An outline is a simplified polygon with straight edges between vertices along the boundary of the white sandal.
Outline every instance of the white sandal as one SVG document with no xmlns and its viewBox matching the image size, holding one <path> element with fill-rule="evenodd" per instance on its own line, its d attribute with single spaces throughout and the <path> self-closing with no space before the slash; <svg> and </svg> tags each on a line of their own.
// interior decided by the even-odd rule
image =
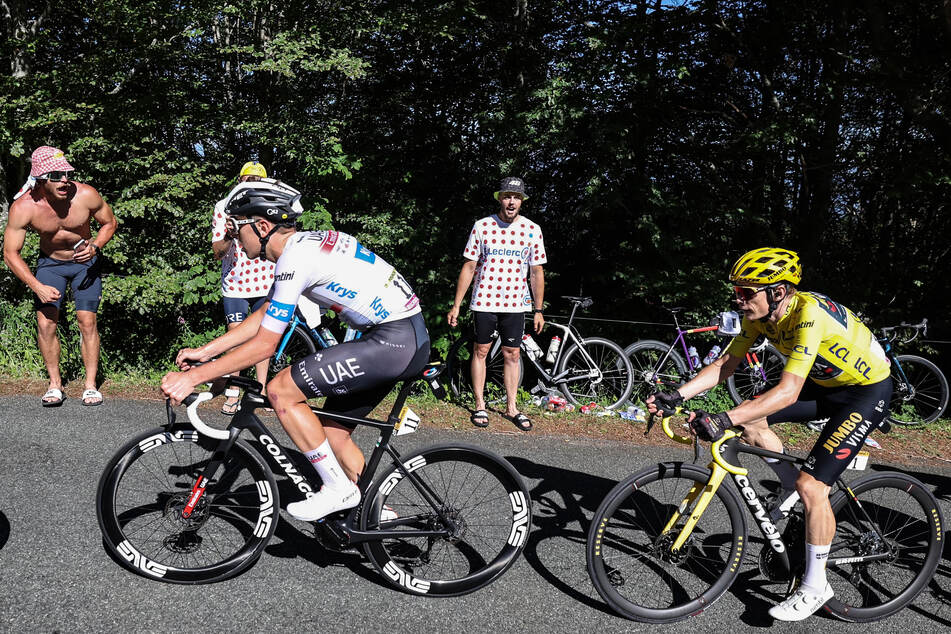
<svg viewBox="0 0 951 634">
<path fill-rule="evenodd" d="M 240 401 L 236 401 L 232 403 L 228 403 L 226 400 L 221 409 L 221 413 L 228 416 L 232 416 L 240 410 Z M 227 399 L 237 399 L 240 395 L 240 389 L 230 387 L 225 389 L 224 393 Z"/>
<path fill-rule="evenodd" d="M 41 398 L 42 407 L 57 407 L 62 405 L 66 397 L 63 391 L 57 388 L 50 388 Z M 56 400 L 46 400 L 51 398 Z"/>
<path fill-rule="evenodd" d="M 82 404 L 85 406 L 98 406 L 102 404 L 103 400 L 102 394 L 98 390 L 94 389 L 86 389 L 82 394 Z M 91 402 L 87 402 L 87 399 L 98 399 Z"/>
</svg>

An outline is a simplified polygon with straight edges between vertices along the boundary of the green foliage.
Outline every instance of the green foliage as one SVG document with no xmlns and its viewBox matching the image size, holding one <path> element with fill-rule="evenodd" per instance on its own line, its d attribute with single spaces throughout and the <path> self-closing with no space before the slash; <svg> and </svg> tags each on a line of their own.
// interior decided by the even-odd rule
<svg viewBox="0 0 951 634">
<path fill-rule="evenodd" d="M 555 313 L 564 309 L 558 296 L 583 293 L 598 299 L 593 316 L 667 322 L 662 305 L 686 305 L 697 324 L 729 305 L 724 273 L 741 251 L 766 244 L 797 248 L 805 260 L 805 288 L 823 291 L 882 324 L 931 316 L 933 339 L 948 340 L 946 249 L 937 237 L 951 233 L 951 129 L 942 107 L 948 100 L 947 19 L 937 3 L 777 3 L 761 0 L 671 3 L 622 3 L 594 0 L 530 3 L 290 3 L 195 0 L 171 4 L 81 0 L 67 5 L 15 3 L 0 25 L 0 212 L 27 176 L 31 149 L 47 143 L 66 149 L 81 181 L 95 185 L 115 210 L 121 226 L 110 244 L 101 317 L 107 374 L 153 372 L 185 339 L 178 318 L 194 333 L 209 334 L 222 327 L 217 263 L 210 253 L 211 207 L 234 183 L 238 166 L 252 158 L 305 193 L 304 229 L 335 227 L 352 233 L 399 268 L 420 296 L 437 352 L 448 346 L 446 321 L 468 229 L 474 220 L 495 211 L 494 184 L 507 172 L 523 175 L 532 190 L 522 212 L 543 226 L 548 254 L 546 298 Z M 0 271 L 0 319 L 26 319 L 32 296 L 6 268 Z M 18 372 L 41 372 L 27 327 L 2 334 Z M 655 332 L 604 332 L 632 340 Z M 23 249 L 32 265 L 35 245 Z"/>
</svg>

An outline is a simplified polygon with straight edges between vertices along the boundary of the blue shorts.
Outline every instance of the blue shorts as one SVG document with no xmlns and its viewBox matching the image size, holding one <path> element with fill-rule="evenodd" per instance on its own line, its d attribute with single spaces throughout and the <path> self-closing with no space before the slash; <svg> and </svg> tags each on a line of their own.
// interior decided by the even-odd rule
<svg viewBox="0 0 951 634">
<path fill-rule="evenodd" d="M 267 300 L 267 296 L 252 298 L 245 298 L 223 297 L 224 310 L 227 323 L 241 323 L 247 318 L 248 314 L 252 313 L 260 307 Z"/>
<path fill-rule="evenodd" d="M 76 310 L 96 312 L 101 301 L 102 283 L 100 274 L 101 262 L 98 255 L 86 262 L 81 263 L 58 260 L 41 253 L 38 259 L 35 276 L 40 283 L 56 288 L 60 293 L 60 298 L 56 301 L 43 304 L 36 297 L 34 304 L 37 310 L 47 307 L 53 307 L 60 311 L 65 296 L 67 284 L 72 286 Z"/>
</svg>

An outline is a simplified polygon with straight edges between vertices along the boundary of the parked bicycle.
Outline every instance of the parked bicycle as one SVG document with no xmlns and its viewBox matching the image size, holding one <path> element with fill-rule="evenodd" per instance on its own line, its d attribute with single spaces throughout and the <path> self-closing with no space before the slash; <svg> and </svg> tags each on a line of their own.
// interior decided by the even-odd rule
<svg viewBox="0 0 951 634">
<path fill-rule="evenodd" d="M 942 416 L 948 404 L 949 388 L 947 379 L 938 367 L 930 361 L 917 355 L 896 354 L 892 344 L 898 337 L 898 330 L 913 329 L 914 333 L 899 343 L 907 344 L 921 336 L 927 336 L 927 319 L 923 319 L 919 324 L 911 324 L 903 322 L 898 326 L 879 328 L 881 334 L 878 339 L 891 362 L 891 373 L 894 389 L 887 421 L 900 425 L 913 426 L 933 422 Z"/>
<path fill-rule="evenodd" d="M 674 341 L 669 345 L 657 340 L 640 340 L 625 348 L 625 353 L 632 365 L 634 382 L 631 398 L 633 403 L 643 402 L 656 391 L 668 391 L 678 387 L 695 376 L 703 367 L 699 354 L 694 346 L 688 344 L 687 335 L 716 331 L 719 337 L 732 337 L 739 333 L 740 317 L 734 312 L 721 313 L 714 325 L 682 330 L 677 315 L 684 307 L 666 308 L 672 314 L 677 335 Z M 734 373 L 726 382 L 728 392 L 736 404 L 754 397 L 779 383 L 786 358 L 773 346 L 764 339 L 749 350 Z M 704 360 L 708 363 L 723 353 L 718 345 L 711 349 Z M 678 344 L 683 353 L 678 352 Z"/>
<path fill-rule="evenodd" d="M 594 302 L 590 297 L 563 296 L 573 306 L 567 324 L 561 324 L 551 319 L 546 321 L 546 327 L 560 331 L 557 344 L 549 343 L 549 354 L 544 355 L 529 334 L 522 340 L 518 381 L 521 383 L 526 362 L 534 369 L 538 383 L 531 391 L 535 392 L 560 390 L 571 404 L 580 406 L 593 401 L 606 409 L 613 410 L 626 402 L 632 389 L 631 365 L 620 346 L 614 342 L 601 337 L 583 337 L 573 324 L 577 310 L 589 308 Z M 469 333 L 460 337 L 452 346 L 447 356 L 447 370 L 451 390 L 457 398 L 467 399 L 471 393 L 471 374 L 470 369 L 473 335 Z M 491 390 L 490 381 L 497 386 L 502 386 L 503 359 L 500 342 L 496 339 L 487 356 L 487 391 Z"/>
<path fill-rule="evenodd" d="M 681 462 L 659 463 L 621 481 L 605 498 L 593 517 L 586 548 L 588 573 L 598 593 L 618 614 L 640 622 L 667 623 L 679 621 L 704 611 L 730 588 L 738 575 L 749 545 L 744 502 L 764 540 L 759 555 L 759 570 L 769 581 L 788 582 L 787 594 L 801 578 L 804 556 L 804 519 L 801 502 L 793 508 L 781 531 L 766 511 L 767 504 L 740 464 L 739 454 L 750 454 L 803 464 L 804 459 L 742 444 L 735 429 L 709 447 L 711 461 L 707 468 Z M 881 472 L 846 483 L 840 478 L 831 500 L 837 529 L 827 562 L 828 579 L 836 594 L 824 606 L 825 611 L 845 621 L 866 622 L 882 619 L 910 604 L 929 583 L 941 559 L 943 548 L 943 517 L 937 500 L 927 487 L 915 478 L 900 472 Z M 666 417 L 661 426 L 670 439 L 699 448 L 697 439 L 676 434 Z M 736 491 L 721 485 L 728 474 L 732 477 Z"/>
<path fill-rule="evenodd" d="M 258 382 L 234 375 L 223 381 L 245 389 L 240 408 L 225 430 L 212 428 L 199 419 L 197 407 L 214 396 L 210 391 L 187 397 L 189 423 L 179 423 L 168 401 L 166 425 L 139 434 L 123 446 L 106 465 L 96 494 L 97 514 L 106 548 L 126 569 L 154 580 L 186 584 L 218 581 L 241 573 L 259 558 L 276 529 L 281 505 L 274 474 L 285 474 L 301 499 L 320 488 L 311 482 L 309 469 L 303 474 L 254 412 L 266 404 Z M 379 439 L 357 484 L 363 496 L 360 505 L 316 522 L 317 540 L 332 550 L 360 547 L 389 584 L 408 593 L 445 596 L 467 594 L 492 582 L 513 565 L 524 547 L 531 522 L 530 496 L 520 476 L 506 460 L 479 447 L 460 443 L 431 446 L 402 456 L 391 443 L 392 437 L 415 432 L 420 419 L 404 404 L 416 379 L 403 382 L 387 421 L 347 416 L 314 408 L 321 417 L 380 429 Z M 440 368 L 432 364 L 419 376 L 440 392 Z"/>
</svg>

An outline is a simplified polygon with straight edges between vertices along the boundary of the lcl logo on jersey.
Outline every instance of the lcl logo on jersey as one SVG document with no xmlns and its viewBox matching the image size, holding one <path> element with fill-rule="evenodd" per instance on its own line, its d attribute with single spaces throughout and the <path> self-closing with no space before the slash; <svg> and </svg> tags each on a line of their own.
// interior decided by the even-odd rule
<svg viewBox="0 0 951 634">
<path fill-rule="evenodd" d="M 345 288 L 335 281 L 326 286 L 326 289 L 344 299 L 355 299 L 357 295 L 356 291 Z"/>
</svg>

